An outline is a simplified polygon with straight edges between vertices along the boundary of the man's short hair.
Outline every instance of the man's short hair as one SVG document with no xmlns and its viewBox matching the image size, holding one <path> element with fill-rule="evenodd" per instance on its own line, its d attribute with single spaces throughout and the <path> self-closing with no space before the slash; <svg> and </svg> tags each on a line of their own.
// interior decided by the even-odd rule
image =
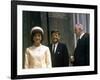
<svg viewBox="0 0 100 80">
<path fill-rule="evenodd" d="M 58 33 L 59 36 L 60 34 L 61 33 L 57 30 L 53 30 L 51 31 L 51 35 L 54 33 Z"/>
<path fill-rule="evenodd" d="M 82 31 L 83 29 L 83 25 L 81 24 L 75 24 L 75 26 L 81 29 Z"/>
</svg>

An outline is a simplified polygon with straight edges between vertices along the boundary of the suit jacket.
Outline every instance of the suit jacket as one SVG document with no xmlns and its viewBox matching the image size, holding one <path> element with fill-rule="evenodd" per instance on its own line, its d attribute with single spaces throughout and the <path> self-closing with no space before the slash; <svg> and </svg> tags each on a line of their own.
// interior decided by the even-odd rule
<svg viewBox="0 0 100 80">
<path fill-rule="evenodd" d="M 80 40 L 79 40 L 75 49 L 74 55 L 75 61 L 74 62 L 74 66 L 84 66 L 89 65 L 89 34 L 87 33 L 85 33 Z"/>
<path fill-rule="evenodd" d="M 69 64 L 69 58 L 68 51 L 66 45 L 62 43 L 58 43 L 58 45 L 56 49 L 56 52 L 54 53 L 52 53 L 52 44 L 49 45 L 51 53 L 52 66 L 55 67 L 62 67 L 70 65 Z"/>
</svg>

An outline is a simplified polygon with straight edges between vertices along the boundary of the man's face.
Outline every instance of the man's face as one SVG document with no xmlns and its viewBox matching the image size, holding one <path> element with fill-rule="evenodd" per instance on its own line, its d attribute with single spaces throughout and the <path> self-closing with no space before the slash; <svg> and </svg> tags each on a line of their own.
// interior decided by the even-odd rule
<svg viewBox="0 0 100 80">
<path fill-rule="evenodd" d="M 53 43 L 57 43 L 59 41 L 60 37 L 61 36 L 57 33 L 59 32 L 56 32 L 52 33 L 51 37 L 52 35 L 52 41 Z"/>
<path fill-rule="evenodd" d="M 76 26 L 75 27 L 74 31 L 76 35 L 77 36 L 79 37 L 81 32 L 80 28 Z"/>
</svg>

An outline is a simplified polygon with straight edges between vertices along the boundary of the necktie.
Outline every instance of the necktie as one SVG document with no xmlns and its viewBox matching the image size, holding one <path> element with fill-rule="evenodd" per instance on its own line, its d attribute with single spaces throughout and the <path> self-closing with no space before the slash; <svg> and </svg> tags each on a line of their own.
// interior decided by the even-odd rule
<svg viewBox="0 0 100 80">
<path fill-rule="evenodd" d="M 55 53 L 55 43 L 53 46 L 52 53 Z"/>
</svg>

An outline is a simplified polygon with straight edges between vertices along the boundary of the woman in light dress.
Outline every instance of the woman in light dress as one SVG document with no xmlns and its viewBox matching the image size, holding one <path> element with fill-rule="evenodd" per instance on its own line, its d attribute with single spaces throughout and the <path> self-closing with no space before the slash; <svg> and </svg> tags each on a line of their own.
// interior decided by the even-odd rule
<svg viewBox="0 0 100 80">
<path fill-rule="evenodd" d="M 50 51 L 48 47 L 41 44 L 41 43 L 43 39 L 44 32 L 42 28 L 37 26 L 36 26 L 32 28 L 31 31 L 31 38 L 33 45 L 27 48 L 26 47 L 25 56 L 25 63 L 24 67 L 25 69 L 34 68 L 51 68 L 52 66 L 51 60 L 51 56 Z"/>
</svg>

